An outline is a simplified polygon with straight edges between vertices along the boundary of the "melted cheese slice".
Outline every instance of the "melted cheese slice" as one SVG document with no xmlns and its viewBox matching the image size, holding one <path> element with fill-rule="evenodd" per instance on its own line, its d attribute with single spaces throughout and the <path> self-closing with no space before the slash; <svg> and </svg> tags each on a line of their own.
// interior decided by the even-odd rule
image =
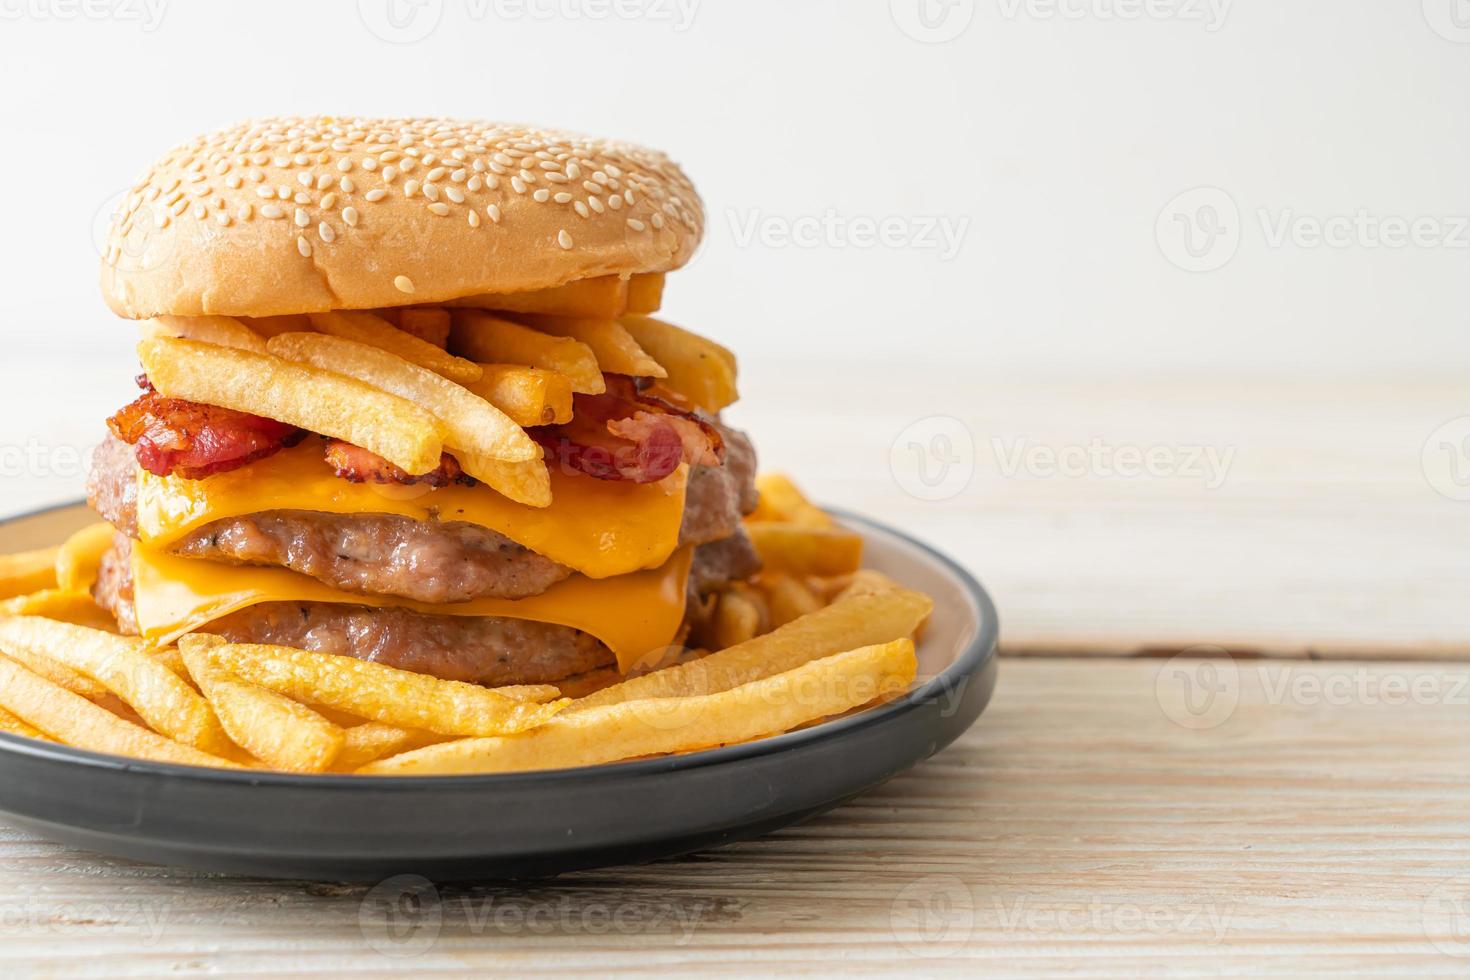
<svg viewBox="0 0 1470 980">
<path fill-rule="evenodd" d="M 558 624 L 590 633 L 610 648 L 625 671 L 647 653 L 673 644 L 683 623 L 687 583 L 694 549 L 681 547 L 662 567 L 599 580 L 575 574 L 538 596 L 516 600 L 482 599 L 463 603 L 432 605 L 396 598 L 361 595 L 339 591 L 306 576 L 280 568 L 234 566 L 175 556 L 142 545 L 133 548 L 135 606 L 140 630 L 145 637 L 166 643 L 238 610 L 262 603 L 282 601 L 312 601 L 376 607 L 398 606 L 433 615 L 500 617 Z"/>
<path fill-rule="evenodd" d="M 195 481 L 138 472 L 138 521 L 140 540 L 150 548 L 165 549 L 199 527 L 221 519 L 274 510 L 295 510 L 345 514 L 390 514 L 419 520 L 460 521 L 486 527 L 533 551 L 589 577 L 601 579 L 664 565 L 676 550 L 683 515 L 688 471 L 686 464 L 661 482 L 650 484 L 608 481 L 550 471 L 554 502 L 544 509 L 520 505 L 484 486 L 451 486 L 438 489 L 350 482 L 335 475 L 325 462 L 315 439 L 234 471 Z"/>
</svg>

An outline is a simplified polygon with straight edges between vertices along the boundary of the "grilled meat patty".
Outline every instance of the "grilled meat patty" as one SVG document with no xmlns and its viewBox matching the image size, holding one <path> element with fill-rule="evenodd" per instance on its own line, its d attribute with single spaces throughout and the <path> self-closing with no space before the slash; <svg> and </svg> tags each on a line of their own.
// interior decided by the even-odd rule
<svg viewBox="0 0 1470 980">
<path fill-rule="evenodd" d="M 208 560 L 289 568 L 344 591 L 400 597 L 433 604 L 460 602 L 483 597 L 520 598 L 539 594 L 569 575 L 571 570 L 523 547 L 495 532 L 471 523 L 426 521 L 384 514 L 339 515 L 304 511 L 270 511 L 215 521 L 187 535 L 171 549 L 177 554 Z M 748 439 L 736 430 L 721 429 L 728 450 L 724 467 L 698 466 L 691 471 L 679 544 L 700 545 L 727 538 L 739 531 L 741 517 L 756 505 L 754 452 Z M 137 537 L 136 470 L 132 447 L 110 438 L 95 453 L 88 489 L 91 506 L 127 536 Z"/>
</svg>

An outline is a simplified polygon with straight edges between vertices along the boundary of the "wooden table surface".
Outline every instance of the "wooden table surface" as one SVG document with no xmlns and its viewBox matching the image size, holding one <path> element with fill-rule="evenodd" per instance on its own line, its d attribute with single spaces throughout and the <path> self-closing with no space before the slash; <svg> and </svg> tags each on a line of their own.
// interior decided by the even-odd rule
<svg viewBox="0 0 1470 980">
<path fill-rule="evenodd" d="M 533 886 L 428 889 L 398 880 L 370 889 L 214 877 L 108 860 L 0 828 L 0 976 L 310 973 L 395 974 L 877 973 L 1113 976 L 1281 974 L 1470 975 L 1470 513 L 1456 478 L 1464 387 L 1447 383 L 1111 382 L 1080 385 L 945 381 L 919 371 L 847 374 L 865 397 L 823 398 L 824 370 L 755 366 L 737 419 L 755 432 L 768 462 L 801 475 L 820 497 L 911 529 L 962 558 L 996 594 L 1007 656 L 992 706 L 964 738 L 923 765 L 836 811 L 764 839 L 658 864 L 581 873 Z M 1154 474 L 1119 475 L 1119 449 L 1165 449 Z M 959 467 L 964 486 L 915 479 L 925 454 Z M 1185 465 L 1195 446 L 1230 460 L 1217 482 Z M 1035 447 L 1086 460 L 1077 472 L 1050 472 Z"/>
</svg>

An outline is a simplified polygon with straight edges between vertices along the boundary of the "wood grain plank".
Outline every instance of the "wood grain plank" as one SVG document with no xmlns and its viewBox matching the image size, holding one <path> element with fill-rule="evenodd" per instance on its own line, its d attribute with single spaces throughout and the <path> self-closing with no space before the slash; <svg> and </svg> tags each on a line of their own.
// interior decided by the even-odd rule
<svg viewBox="0 0 1470 980">
<path fill-rule="evenodd" d="M 377 896 L 359 887 L 289 884 L 162 870 L 71 851 L 11 830 L 0 835 L 0 974 L 103 976 L 174 974 L 589 974 L 745 975 L 786 970 L 817 973 L 1114 977 L 1266 973 L 1462 976 L 1470 969 L 1470 787 L 1465 777 L 1470 730 L 1470 669 L 1445 664 L 1218 661 L 1203 675 L 1198 661 L 1007 660 L 994 703 L 975 729 L 938 757 L 824 817 L 760 840 L 668 862 L 569 875 L 554 882 L 437 890 L 394 940 L 383 931 Z M 1217 689 L 1213 705 L 1202 698 L 1201 680 Z"/>
</svg>

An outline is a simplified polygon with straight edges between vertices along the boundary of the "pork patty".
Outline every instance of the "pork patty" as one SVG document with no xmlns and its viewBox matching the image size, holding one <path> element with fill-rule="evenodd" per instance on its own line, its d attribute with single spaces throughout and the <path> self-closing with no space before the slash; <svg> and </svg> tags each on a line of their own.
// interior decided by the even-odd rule
<svg viewBox="0 0 1470 980">
<path fill-rule="evenodd" d="M 274 644 L 355 657 L 443 678 L 492 685 L 552 682 L 615 662 L 612 652 L 594 637 L 569 627 L 498 617 L 467 617 L 427 614 L 399 608 L 376 608 L 320 602 L 274 602 L 248 607 L 210 624 L 207 629 L 235 642 Z M 747 536 L 741 530 L 729 538 L 697 547 L 692 564 L 686 622 L 702 613 L 701 596 L 733 580 L 748 578 L 760 565 Z M 113 612 L 123 633 L 137 634 L 130 556 L 132 539 L 118 533 L 112 549 L 104 557 L 94 595 L 100 605 Z"/>
<path fill-rule="evenodd" d="M 270 511 L 215 521 L 187 535 L 171 549 L 177 554 L 221 562 L 286 567 L 344 591 L 400 597 L 433 604 L 460 602 L 484 597 L 521 598 L 538 594 L 569 575 L 570 570 L 486 528 L 465 522 L 422 521 L 384 514 L 341 515 L 304 511 Z M 756 506 L 754 450 L 742 432 L 722 427 L 728 453 L 724 467 L 695 467 L 690 476 L 679 544 L 700 545 L 729 537 L 739 531 L 741 517 Z M 94 509 L 129 537 L 137 537 L 135 465 L 131 447 L 111 437 L 95 452 L 87 493 Z"/>
</svg>

